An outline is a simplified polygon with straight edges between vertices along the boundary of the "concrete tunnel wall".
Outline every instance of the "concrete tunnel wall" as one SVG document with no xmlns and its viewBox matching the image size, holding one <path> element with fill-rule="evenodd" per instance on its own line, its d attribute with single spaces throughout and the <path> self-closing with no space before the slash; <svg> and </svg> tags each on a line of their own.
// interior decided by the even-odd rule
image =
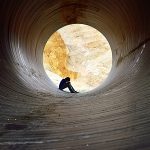
<svg viewBox="0 0 150 150">
<path fill-rule="evenodd" d="M 0 2 L 0 17 L 1 21 L 0 28 L 0 145 L 1 149 L 37 149 L 62 149 L 84 149 L 95 150 L 104 149 L 108 150 L 127 149 L 150 149 L 150 77 L 150 58 L 150 17 L 149 0 L 105 0 L 107 1 L 99 0 L 95 1 L 89 0 L 57 0 L 53 1 L 49 0 L 6 0 Z M 62 26 L 73 23 L 82 23 L 94 27 L 104 34 L 111 45 L 113 58 L 113 64 L 111 72 L 105 82 L 98 88 L 88 93 L 80 94 L 65 94 L 57 89 L 47 76 L 44 70 L 42 62 L 43 54 L 43 49 L 50 35 Z"/>
</svg>

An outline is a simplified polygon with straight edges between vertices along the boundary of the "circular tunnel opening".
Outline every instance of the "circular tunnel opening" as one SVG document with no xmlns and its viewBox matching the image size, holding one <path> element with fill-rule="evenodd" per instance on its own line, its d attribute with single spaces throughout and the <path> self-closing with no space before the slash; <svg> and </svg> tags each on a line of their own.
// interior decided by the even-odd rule
<svg viewBox="0 0 150 150">
<path fill-rule="evenodd" d="M 70 77 L 71 81 L 71 84 L 75 90 L 81 93 L 90 91 L 98 87 L 107 77 L 111 69 L 112 65 L 112 55 L 111 48 L 107 40 L 101 32 L 94 28 L 88 25 L 82 24 L 73 24 L 62 27 L 51 35 L 46 44 L 44 48 L 43 55 L 43 65 L 46 73 L 51 80 L 56 86 L 58 89 L 60 81 L 64 78 Z M 63 90 L 69 92 L 68 87 Z"/>
</svg>

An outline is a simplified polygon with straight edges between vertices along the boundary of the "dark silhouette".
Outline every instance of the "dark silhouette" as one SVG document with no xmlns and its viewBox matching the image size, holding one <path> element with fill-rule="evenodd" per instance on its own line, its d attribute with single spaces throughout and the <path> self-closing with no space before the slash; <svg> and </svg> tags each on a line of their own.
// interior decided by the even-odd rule
<svg viewBox="0 0 150 150">
<path fill-rule="evenodd" d="M 66 79 L 62 79 L 59 85 L 59 89 L 63 91 L 63 89 L 68 88 L 69 89 L 71 93 L 79 93 L 76 91 L 75 90 L 72 86 L 70 82 L 70 78 L 68 77 L 64 78 Z"/>
</svg>

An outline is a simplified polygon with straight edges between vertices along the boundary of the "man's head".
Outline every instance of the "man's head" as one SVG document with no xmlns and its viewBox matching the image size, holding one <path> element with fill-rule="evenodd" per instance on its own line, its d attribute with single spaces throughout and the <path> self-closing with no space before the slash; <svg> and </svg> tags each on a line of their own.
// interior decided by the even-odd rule
<svg viewBox="0 0 150 150">
<path fill-rule="evenodd" d="M 66 81 L 70 81 L 70 78 L 68 77 L 65 78 Z"/>
</svg>

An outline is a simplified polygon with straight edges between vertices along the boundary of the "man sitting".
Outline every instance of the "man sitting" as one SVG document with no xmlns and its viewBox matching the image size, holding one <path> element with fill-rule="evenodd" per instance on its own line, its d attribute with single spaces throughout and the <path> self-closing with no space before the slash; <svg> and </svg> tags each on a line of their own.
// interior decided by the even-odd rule
<svg viewBox="0 0 150 150">
<path fill-rule="evenodd" d="M 70 82 L 70 78 L 68 77 L 64 78 L 66 79 L 62 79 L 59 85 L 59 89 L 63 91 L 63 89 L 68 88 L 69 89 L 71 93 L 79 93 L 76 91 L 75 90 L 72 86 Z"/>
</svg>

